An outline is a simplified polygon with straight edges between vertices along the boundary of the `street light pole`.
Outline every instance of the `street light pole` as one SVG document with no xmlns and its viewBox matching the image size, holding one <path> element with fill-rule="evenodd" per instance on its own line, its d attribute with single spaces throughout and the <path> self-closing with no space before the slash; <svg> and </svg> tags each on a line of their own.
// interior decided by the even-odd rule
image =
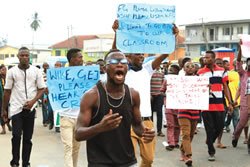
<svg viewBox="0 0 250 167">
<path fill-rule="evenodd" d="M 206 46 L 206 50 L 208 50 L 208 43 L 206 30 L 204 20 L 203 22 L 203 18 L 201 18 L 202 24 L 203 38 L 204 41 Z"/>
</svg>

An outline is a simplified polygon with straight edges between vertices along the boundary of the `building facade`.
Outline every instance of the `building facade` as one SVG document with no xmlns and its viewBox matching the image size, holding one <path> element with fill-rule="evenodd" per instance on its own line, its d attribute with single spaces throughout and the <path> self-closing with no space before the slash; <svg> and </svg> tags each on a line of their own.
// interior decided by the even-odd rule
<svg viewBox="0 0 250 167">
<path fill-rule="evenodd" d="M 192 58 L 201 56 L 206 50 L 211 50 L 222 47 L 233 49 L 236 54 L 237 50 L 238 44 L 240 37 L 241 34 L 250 34 L 250 19 L 247 19 L 243 20 L 238 20 L 220 21 L 216 21 L 197 23 L 184 25 L 185 27 L 185 34 L 186 40 L 184 43 L 186 49 L 185 54 L 187 56 L 193 57 Z"/>
</svg>

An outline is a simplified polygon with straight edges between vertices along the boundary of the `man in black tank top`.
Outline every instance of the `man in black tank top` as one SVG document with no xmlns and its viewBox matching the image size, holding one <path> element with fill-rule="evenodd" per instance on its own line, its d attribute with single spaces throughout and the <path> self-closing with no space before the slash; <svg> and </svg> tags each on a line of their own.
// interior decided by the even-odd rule
<svg viewBox="0 0 250 167">
<path fill-rule="evenodd" d="M 124 54 L 117 50 L 113 50 L 108 53 L 105 59 L 106 65 L 107 79 L 106 83 L 99 81 L 95 87 L 85 93 L 81 101 L 80 109 L 80 113 L 78 117 L 75 135 L 77 141 L 87 140 L 87 149 L 88 167 L 130 167 L 135 166 L 137 162 L 135 156 L 130 134 L 131 125 L 137 135 L 142 137 L 145 142 L 151 142 L 155 136 L 155 132 L 143 126 L 139 108 L 140 102 L 139 93 L 133 89 L 130 88 L 124 83 L 126 74 L 128 69 L 128 63 Z"/>
</svg>

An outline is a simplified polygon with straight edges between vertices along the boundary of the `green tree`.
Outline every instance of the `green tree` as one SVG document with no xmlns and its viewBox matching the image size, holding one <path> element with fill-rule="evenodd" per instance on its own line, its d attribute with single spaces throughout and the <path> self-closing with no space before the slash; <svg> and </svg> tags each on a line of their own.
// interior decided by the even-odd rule
<svg viewBox="0 0 250 167">
<path fill-rule="evenodd" d="M 30 25 L 31 28 L 35 33 L 37 30 L 40 26 L 41 20 L 39 20 L 38 15 L 38 14 L 36 11 L 32 17 L 32 23 Z"/>
</svg>

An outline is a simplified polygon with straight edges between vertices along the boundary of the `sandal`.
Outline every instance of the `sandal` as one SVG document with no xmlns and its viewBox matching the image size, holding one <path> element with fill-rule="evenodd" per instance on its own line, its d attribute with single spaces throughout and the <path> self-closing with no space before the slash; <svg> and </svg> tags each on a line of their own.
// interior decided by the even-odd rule
<svg viewBox="0 0 250 167">
<path fill-rule="evenodd" d="M 6 134 L 6 131 L 3 131 L 0 133 L 1 135 Z"/>
<path fill-rule="evenodd" d="M 222 144 L 217 144 L 217 148 L 224 149 L 228 147 Z"/>
</svg>

